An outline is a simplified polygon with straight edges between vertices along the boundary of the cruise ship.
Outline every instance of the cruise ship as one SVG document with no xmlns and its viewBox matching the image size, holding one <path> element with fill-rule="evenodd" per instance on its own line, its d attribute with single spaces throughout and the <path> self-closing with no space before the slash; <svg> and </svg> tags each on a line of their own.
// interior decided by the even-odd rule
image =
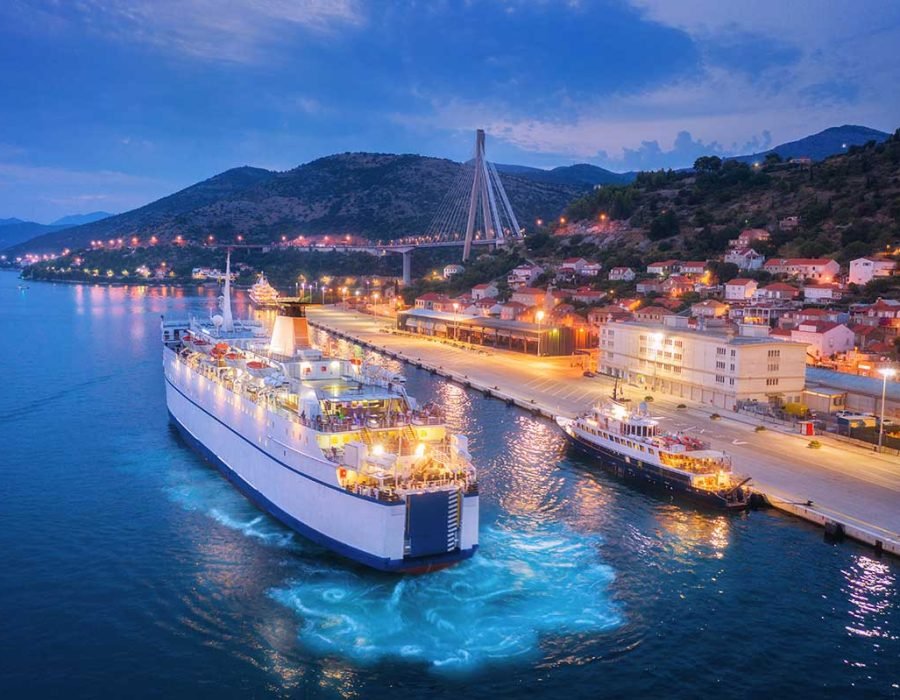
<svg viewBox="0 0 900 700">
<path fill-rule="evenodd" d="M 465 436 L 449 433 L 438 407 L 418 405 L 392 373 L 355 359 L 328 357 L 310 345 L 304 306 L 295 300 L 280 307 L 270 336 L 258 322 L 233 319 L 227 281 L 220 313 L 205 320 L 162 320 L 163 360 L 168 410 L 172 421 L 188 443 L 216 467 L 253 503 L 302 535 L 351 560 L 382 571 L 420 573 L 440 569 L 472 556 L 478 548 L 479 497 L 476 475 Z"/>
<path fill-rule="evenodd" d="M 749 479 L 733 475 L 730 457 L 724 452 L 712 449 L 697 438 L 679 433 L 665 433 L 660 430 L 659 421 L 650 416 L 644 403 L 636 410 L 629 409 L 621 402 L 613 400 L 598 405 L 574 419 L 557 417 L 556 421 L 576 448 L 596 458 L 602 467 L 620 477 L 635 480 L 712 506 L 733 509 L 746 509 L 750 501 Z"/>
<path fill-rule="evenodd" d="M 275 288 L 271 286 L 266 278 L 264 273 L 260 273 L 256 283 L 251 286 L 248 295 L 254 306 L 258 309 L 278 307 L 279 294 Z"/>
</svg>

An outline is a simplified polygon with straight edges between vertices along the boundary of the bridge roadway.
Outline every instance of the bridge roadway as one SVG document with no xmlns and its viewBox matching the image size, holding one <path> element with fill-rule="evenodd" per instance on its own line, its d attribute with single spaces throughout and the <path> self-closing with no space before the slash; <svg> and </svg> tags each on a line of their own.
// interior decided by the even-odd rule
<svg viewBox="0 0 900 700">
<path fill-rule="evenodd" d="M 661 419 L 664 429 L 684 431 L 698 436 L 732 455 L 735 471 L 752 477 L 755 490 L 766 495 L 773 506 L 820 525 L 841 524 L 848 536 L 877 547 L 880 540 L 885 551 L 900 555 L 900 459 L 818 435 L 822 449 L 808 449 L 808 439 L 768 423 L 765 432 L 754 431 L 761 421 L 752 415 L 720 410 L 722 417 L 714 421 L 711 416 L 715 409 L 687 401 L 685 410 L 677 408 L 679 402 L 657 394 L 651 406 L 653 415 Z M 613 384 L 607 377 L 584 378 L 580 367 L 573 367 L 573 358 L 541 358 L 487 348 L 487 353 L 473 356 L 471 348 L 458 347 L 432 339 L 386 331 L 394 320 L 326 307 L 308 307 L 310 324 L 357 340 L 476 388 L 490 390 L 494 396 L 513 399 L 517 404 L 546 415 L 574 416 L 596 401 L 610 396 Z M 625 385 L 623 394 L 635 401 L 643 400 L 645 391 Z"/>
</svg>

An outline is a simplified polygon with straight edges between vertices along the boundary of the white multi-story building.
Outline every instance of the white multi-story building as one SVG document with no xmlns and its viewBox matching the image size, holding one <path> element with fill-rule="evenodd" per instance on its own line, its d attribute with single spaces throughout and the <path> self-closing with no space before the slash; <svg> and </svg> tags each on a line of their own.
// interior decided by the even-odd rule
<svg viewBox="0 0 900 700">
<path fill-rule="evenodd" d="M 850 261 L 848 282 L 859 285 L 864 285 L 876 277 L 888 277 L 892 275 L 896 266 L 896 262 L 890 259 L 872 258 L 860 258 Z"/>
<path fill-rule="evenodd" d="M 742 325 L 740 334 L 714 330 L 692 330 L 683 326 L 687 319 L 669 316 L 663 325 L 634 322 L 602 323 L 600 329 L 600 346 L 599 369 L 602 373 L 618 377 L 647 391 L 655 391 L 732 410 L 738 400 L 799 402 L 805 383 L 806 345 L 769 338 L 766 326 Z"/>
</svg>

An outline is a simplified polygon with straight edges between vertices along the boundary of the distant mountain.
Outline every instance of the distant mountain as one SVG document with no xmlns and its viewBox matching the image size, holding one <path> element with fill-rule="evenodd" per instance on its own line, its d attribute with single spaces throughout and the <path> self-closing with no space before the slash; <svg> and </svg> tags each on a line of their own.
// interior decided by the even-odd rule
<svg viewBox="0 0 900 700">
<path fill-rule="evenodd" d="M 461 164 L 449 160 L 412 155 L 346 153 L 323 158 L 282 173 L 247 167 L 233 169 L 140 208 L 88 224 L 54 232 L 28 242 L 28 251 L 37 252 L 83 247 L 93 240 L 129 235 L 148 236 L 152 234 L 166 240 L 180 234 L 195 239 L 210 234 L 229 238 L 241 232 L 247 241 L 269 242 L 281 235 L 322 234 L 352 234 L 373 239 L 392 239 L 426 231 L 441 203 L 460 177 Z M 557 216 L 572 199 L 590 187 L 587 183 L 575 185 L 504 174 L 503 182 L 520 222 Z"/>
<path fill-rule="evenodd" d="M 113 216 L 109 213 L 100 211 L 90 212 L 92 213 L 68 215 L 54 221 L 51 225 L 60 226 L 75 226 L 95 222 Z"/>
<path fill-rule="evenodd" d="M 537 181 L 581 187 L 591 187 L 604 184 L 626 184 L 634 180 L 636 173 L 631 172 L 621 173 L 613 172 L 591 164 L 577 164 L 569 166 L 561 166 L 547 170 L 533 167 L 507 164 L 496 164 L 498 171 Z"/>
<path fill-rule="evenodd" d="M 67 227 L 40 224 L 35 222 L 28 222 L 12 219 L 8 219 L 4 221 L 19 221 L 19 223 L 9 223 L 0 225 L 0 250 L 4 250 L 24 243 L 36 237 L 53 234 Z"/>
<path fill-rule="evenodd" d="M 850 146 L 860 146 L 870 141 L 883 142 L 891 135 L 865 126 L 847 125 L 837 127 L 832 127 L 798 140 L 781 144 L 769 150 L 753 154 L 735 157 L 734 160 L 750 163 L 763 160 L 768 153 L 776 153 L 783 159 L 787 159 L 799 157 L 808 157 L 818 161 L 834 155 L 846 152 Z"/>
<path fill-rule="evenodd" d="M 26 222 L 20 219 L 16 218 L 8 218 L 4 219 L 0 219 L 0 227 L 11 225 L 21 224 Z"/>
</svg>

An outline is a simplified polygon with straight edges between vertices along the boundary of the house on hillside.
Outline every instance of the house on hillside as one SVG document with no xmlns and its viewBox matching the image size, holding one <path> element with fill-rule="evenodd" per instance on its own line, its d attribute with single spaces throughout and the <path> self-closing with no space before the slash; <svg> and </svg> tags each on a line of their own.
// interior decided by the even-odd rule
<svg viewBox="0 0 900 700">
<path fill-rule="evenodd" d="M 483 283 L 473 286 L 471 290 L 471 295 L 473 299 L 478 300 L 488 298 L 495 298 L 498 296 L 499 292 L 497 285 L 493 282 L 489 282 L 487 283 Z"/>
<path fill-rule="evenodd" d="M 837 284 L 808 284 L 803 286 L 803 297 L 805 301 L 823 303 L 839 300 L 842 295 L 842 290 Z"/>
<path fill-rule="evenodd" d="M 570 277 L 574 277 L 580 275 L 585 265 L 589 262 L 582 257 L 566 258 L 561 264 L 558 271 L 562 275 Z"/>
<path fill-rule="evenodd" d="M 773 274 L 781 274 L 800 279 L 807 279 L 825 282 L 830 282 L 836 278 L 840 271 L 840 266 L 835 260 L 826 258 L 773 258 L 765 262 L 763 269 Z"/>
<path fill-rule="evenodd" d="M 698 318 L 721 318 L 727 316 L 730 306 L 717 300 L 706 300 L 701 302 L 696 303 L 691 306 L 691 316 Z"/>
<path fill-rule="evenodd" d="M 855 345 L 855 335 L 846 325 L 820 321 L 803 322 L 796 328 L 790 330 L 789 341 L 808 343 L 807 354 L 816 359 L 826 358 L 837 353 L 842 353 L 853 349 Z"/>
<path fill-rule="evenodd" d="M 800 289 L 794 286 L 784 283 L 771 283 L 765 287 L 756 290 L 753 295 L 754 301 L 767 300 L 792 300 L 797 298 L 800 294 Z"/>
<path fill-rule="evenodd" d="M 581 276 L 584 277 L 594 278 L 599 276 L 602 269 L 602 264 L 598 262 L 587 262 L 582 268 L 581 272 Z"/>
<path fill-rule="evenodd" d="M 848 282 L 862 286 L 866 284 L 876 277 L 889 277 L 893 275 L 896 267 L 896 262 L 890 259 L 871 257 L 864 257 L 850 261 Z"/>
<path fill-rule="evenodd" d="M 681 261 L 670 259 L 649 264 L 646 269 L 647 273 L 660 276 L 665 276 L 673 273 L 677 268 Z"/>
<path fill-rule="evenodd" d="M 446 295 L 434 292 L 429 292 L 420 296 L 415 299 L 415 308 L 436 311 L 452 312 L 454 303 L 456 303 Z"/>
<path fill-rule="evenodd" d="M 725 299 L 728 301 L 743 301 L 751 299 L 757 290 L 758 285 L 755 280 L 742 278 L 735 278 L 725 284 Z"/>
<path fill-rule="evenodd" d="M 529 286 L 544 272 L 543 268 L 537 265 L 526 263 L 511 270 L 507 277 L 507 283 L 513 290 L 523 286 Z"/>
<path fill-rule="evenodd" d="M 595 308 L 588 312 L 587 318 L 589 323 L 598 327 L 601 323 L 620 321 L 632 320 L 633 316 L 632 312 L 617 305 L 608 305 Z"/>
<path fill-rule="evenodd" d="M 753 228 L 743 230 L 738 237 L 729 241 L 730 248 L 746 248 L 750 247 L 755 243 L 767 243 L 770 239 L 770 234 L 766 229 Z"/>
<path fill-rule="evenodd" d="M 724 256 L 724 262 L 734 264 L 741 270 L 757 270 L 762 268 L 765 261 L 765 257 L 757 252 L 752 248 L 731 248 Z"/>
<path fill-rule="evenodd" d="M 678 273 L 682 275 L 702 276 L 706 271 L 708 263 L 705 261 L 688 261 L 686 262 L 680 262 L 676 267 Z"/>
<path fill-rule="evenodd" d="M 661 323 L 664 317 L 673 314 L 670 310 L 664 307 L 658 306 L 649 306 L 637 310 L 633 312 L 634 320 L 639 322 L 656 323 Z"/>
<path fill-rule="evenodd" d="M 610 270 L 608 277 L 609 281 L 633 281 L 635 278 L 635 271 L 629 267 L 615 267 Z"/>
<path fill-rule="evenodd" d="M 543 305 L 547 294 L 547 290 L 530 287 L 520 287 L 513 292 L 511 296 L 511 300 L 519 303 L 527 307 Z"/>
</svg>

